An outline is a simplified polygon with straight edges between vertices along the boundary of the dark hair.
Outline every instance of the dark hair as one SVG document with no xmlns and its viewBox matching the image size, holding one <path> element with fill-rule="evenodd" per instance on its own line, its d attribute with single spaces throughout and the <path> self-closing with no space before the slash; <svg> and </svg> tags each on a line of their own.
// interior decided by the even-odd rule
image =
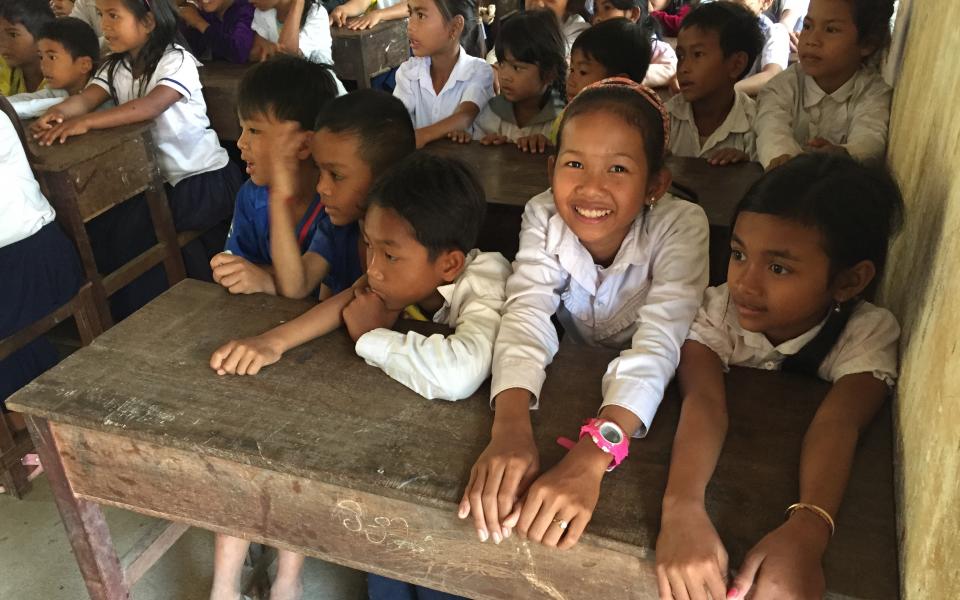
<svg viewBox="0 0 960 600">
<path fill-rule="evenodd" d="M 299 57 L 278 53 L 266 61 L 250 67 L 245 73 L 238 86 L 237 99 L 238 114 L 245 119 L 257 114 L 268 115 L 282 121 L 297 121 L 303 130 L 311 130 L 323 106 L 337 96 L 338 90 L 330 67 Z"/>
<path fill-rule="evenodd" d="M 314 5 L 318 5 L 322 6 L 322 3 L 318 0 L 304 0 L 303 10 L 300 21 L 299 28 L 302 30 L 307 20 L 308 16 Z"/>
<path fill-rule="evenodd" d="M 464 31 L 466 30 L 467 24 L 476 19 L 477 13 L 476 0 L 433 0 L 445 22 L 448 22 L 458 15 L 464 18 Z"/>
<path fill-rule="evenodd" d="M 737 52 L 744 52 L 747 57 L 746 65 L 737 78 L 742 79 L 750 70 L 764 45 L 764 39 L 757 16 L 744 6 L 730 1 L 718 1 L 702 5 L 688 13 L 681 24 L 681 30 L 696 27 L 704 31 L 717 31 L 721 48 L 725 59 Z"/>
<path fill-rule="evenodd" d="M 100 55 L 99 41 L 95 32 L 87 23 L 80 19 L 72 17 L 62 17 L 45 24 L 39 31 L 38 39 L 45 39 L 60 43 L 74 60 L 84 57 L 90 57 L 95 66 L 99 61 Z"/>
<path fill-rule="evenodd" d="M 659 110 L 646 98 L 637 91 L 624 86 L 610 85 L 583 89 L 571 102 L 565 110 L 558 130 L 555 151 L 560 149 L 564 127 L 573 118 L 579 115 L 602 111 L 609 111 L 619 116 L 642 133 L 644 141 L 644 149 L 649 174 L 658 173 L 664 166 L 665 135 L 663 118 Z"/>
<path fill-rule="evenodd" d="M 875 51 L 865 59 L 867 60 L 876 55 L 887 48 L 891 41 L 890 23 L 894 12 L 894 0 L 848 0 L 853 13 L 853 18 L 858 34 L 858 42 L 862 45 L 871 44 L 875 46 Z"/>
<path fill-rule="evenodd" d="M 0 17 L 14 25 L 21 24 L 35 39 L 42 27 L 55 19 L 55 15 L 50 7 L 48 0 L 0 0 Z"/>
<path fill-rule="evenodd" d="M 416 135 L 410 115 L 401 101 L 390 94 L 376 90 L 367 89 L 352 92 L 328 102 L 320 112 L 314 125 L 316 131 L 325 129 L 337 134 L 345 132 L 355 134 L 359 139 L 361 155 L 376 177 L 399 161 L 416 150 Z"/>
<path fill-rule="evenodd" d="M 141 22 L 150 14 L 154 16 L 155 25 L 146 43 L 137 56 L 135 64 L 130 64 L 129 52 L 112 53 L 103 60 L 111 95 L 115 101 L 119 100 L 113 85 L 116 69 L 126 62 L 132 73 L 141 72 L 139 95 L 142 96 L 159 62 L 170 46 L 175 43 L 185 47 L 187 45 L 178 29 L 178 14 L 173 7 L 172 0 L 121 0 L 124 6 L 128 10 Z"/>
<path fill-rule="evenodd" d="M 650 38 L 662 38 L 662 31 L 659 22 L 649 15 L 648 0 L 607 0 L 612 5 L 619 10 L 628 11 L 633 8 L 639 9 L 639 17 L 636 23 L 642 27 L 647 33 Z"/>
<path fill-rule="evenodd" d="M 650 63 L 652 51 L 650 37 L 643 27 L 624 18 L 617 18 L 608 20 L 593 26 L 583 32 L 573 43 L 571 53 L 578 50 L 588 57 L 598 62 L 606 68 L 608 76 L 623 74 L 639 84 L 643 81 Z"/>
<path fill-rule="evenodd" d="M 824 250 L 830 261 L 830 277 L 864 260 L 872 261 L 878 274 L 867 290 L 872 290 L 885 268 L 889 240 L 899 228 L 903 210 L 903 200 L 898 186 L 885 168 L 865 166 L 848 157 L 814 153 L 800 155 L 766 174 L 751 186 L 736 208 L 733 222 L 745 211 L 776 216 L 816 228 L 823 236 Z"/>
<path fill-rule="evenodd" d="M 459 159 L 439 157 L 418 150 L 392 167 L 377 180 L 369 194 L 368 205 L 392 210 L 410 224 L 419 243 L 426 247 L 431 261 L 445 250 L 458 249 L 466 253 L 475 247 L 486 212 L 486 200 L 483 186 L 472 169 Z"/>
<path fill-rule="evenodd" d="M 567 68 L 566 57 L 566 44 L 555 15 L 549 10 L 542 9 L 513 14 L 504 19 L 497 37 L 495 47 L 496 57 L 499 62 L 505 61 L 507 51 L 518 61 L 538 65 L 542 79 L 548 77 L 552 74 L 554 78 L 553 87 L 562 98 Z M 547 102 L 545 97 L 540 104 Z"/>
</svg>

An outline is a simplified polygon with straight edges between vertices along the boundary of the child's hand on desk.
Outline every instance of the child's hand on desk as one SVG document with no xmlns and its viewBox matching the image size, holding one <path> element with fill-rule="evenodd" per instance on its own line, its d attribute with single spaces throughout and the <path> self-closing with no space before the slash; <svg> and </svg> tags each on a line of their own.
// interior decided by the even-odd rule
<svg viewBox="0 0 960 600">
<path fill-rule="evenodd" d="M 708 164 L 716 166 L 722 166 L 749 161 L 749 156 L 742 151 L 732 148 L 722 148 L 711 154 L 707 160 Z"/>
<path fill-rule="evenodd" d="M 720 600 L 726 597 L 726 581 L 728 565 L 728 555 L 701 501 L 687 506 L 664 507 L 661 523 L 661 528 L 656 545 L 656 568 L 661 598 L 703 598 L 703 591 L 708 590 L 713 599 Z"/>
<path fill-rule="evenodd" d="M 521 420 L 495 419 L 491 440 L 474 465 L 458 509 L 458 516 L 462 519 L 472 515 L 479 538 L 484 542 L 491 536 L 496 544 L 510 535 L 519 515 L 518 500 L 539 472 L 539 456 L 533 437 L 528 415 L 524 414 Z M 529 413 L 529 392 L 523 389 L 520 407 L 523 413 Z M 498 395 L 497 402 L 500 407 L 504 395 L 514 390 L 507 390 Z M 505 521 L 511 511 L 517 511 L 508 527 Z M 505 409 L 497 408 L 498 413 Z"/>
<path fill-rule="evenodd" d="M 34 139 L 39 139 L 42 133 L 49 130 L 62 123 L 65 119 L 64 115 L 53 107 L 34 121 L 30 126 L 30 130 L 33 135 Z"/>
<path fill-rule="evenodd" d="M 250 61 L 255 62 L 262 62 L 281 51 L 277 43 L 271 42 L 260 36 L 255 33 L 253 45 L 251 46 Z"/>
<path fill-rule="evenodd" d="M 807 142 L 806 147 L 808 150 L 835 154 L 848 154 L 847 150 L 842 146 L 834 144 L 823 138 L 818 137 L 812 139 Z"/>
<path fill-rule="evenodd" d="M 739 600 L 749 596 L 753 600 L 812 599 L 822 598 L 825 592 L 825 579 L 822 566 L 822 558 L 829 540 L 829 531 L 823 521 L 814 514 L 802 510 L 796 512 L 788 521 L 764 537 L 747 555 L 740 570 L 731 587 L 729 598 Z"/>
<path fill-rule="evenodd" d="M 330 26 L 341 27 L 345 25 L 350 17 L 342 5 L 339 5 L 332 10 L 329 15 L 329 22 Z"/>
<path fill-rule="evenodd" d="M 774 158 L 770 161 L 764 170 L 768 172 L 784 164 L 793 158 L 793 156 L 789 154 L 784 154 Z"/>
<path fill-rule="evenodd" d="M 219 375 L 255 375 L 264 367 L 275 363 L 280 359 L 283 353 L 279 348 L 277 343 L 266 334 L 260 336 L 238 340 L 231 340 L 216 350 L 211 356 L 210 365 Z"/>
<path fill-rule="evenodd" d="M 387 309 L 380 297 L 367 287 L 354 289 L 354 298 L 343 310 L 342 317 L 349 333 L 355 343 L 364 334 L 375 329 L 393 327 L 399 317 L 400 311 L 394 311 Z"/>
<path fill-rule="evenodd" d="M 549 145 L 549 141 L 546 136 L 539 134 L 529 136 L 519 137 L 516 142 L 518 148 L 523 152 L 536 153 L 544 153 Z"/>
<path fill-rule="evenodd" d="M 509 527 L 515 525 L 524 537 L 550 547 L 568 549 L 575 545 L 589 522 L 598 500 L 602 478 L 610 462 L 610 455 L 603 452 L 586 436 L 580 440 L 559 463 L 538 478 L 530 487 L 522 501 L 522 505 L 506 518 L 504 524 Z"/>
<path fill-rule="evenodd" d="M 382 13 L 377 9 L 373 9 L 359 16 L 349 19 L 347 23 L 348 29 L 355 30 L 360 30 L 372 28 L 379 24 L 382 20 Z"/>
<path fill-rule="evenodd" d="M 40 145 L 49 146 L 56 141 L 63 143 L 70 137 L 87 133 L 90 129 L 87 123 L 86 115 L 74 118 L 62 120 L 59 124 L 55 124 L 50 128 L 34 136 L 38 141 Z"/>
<path fill-rule="evenodd" d="M 472 135 L 468 132 L 464 130 L 458 130 L 447 133 L 447 137 L 454 142 L 464 144 L 472 142 Z"/>
<path fill-rule="evenodd" d="M 233 294 L 246 294 L 261 293 L 276 294 L 275 283 L 270 273 L 242 257 L 223 252 L 215 255 L 210 264 L 214 281 L 219 284 Z"/>
<path fill-rule="evenodd" d="M 501 145 L 511 141 L 508 137 L 498 134 L 487 134 L 479 141 L 483 145 Z"/>
</svg>

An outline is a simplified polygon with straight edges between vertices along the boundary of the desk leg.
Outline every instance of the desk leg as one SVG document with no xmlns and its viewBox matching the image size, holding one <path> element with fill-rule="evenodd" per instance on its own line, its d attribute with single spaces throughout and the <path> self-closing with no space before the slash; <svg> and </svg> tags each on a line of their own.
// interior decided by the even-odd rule
<svg viewBox="0 0 960 600">
<path fill-rule="evenodd" d="M 145 192 L 158 243 L 165 245 L 164 265 L 170 287 L 186 278 L 185 268 L 181 252 L 163 181 L 160 176 L 159 170 L 156 166 L 152 184 Z M 158 164 L 155 149 L 149 133 L 145 133 L 144 143 L 149 159 L 153 165 Z"/>
<path fill-rule="evenodd" d="M 47 420 L 27 415 L 27 423 L 51 486 L 61 517 L 91 600 L 128 600 L 129 593 L 107 524 L 97 503 L 76 499 L 67 479 L 57 445 Z"/>
</svg>

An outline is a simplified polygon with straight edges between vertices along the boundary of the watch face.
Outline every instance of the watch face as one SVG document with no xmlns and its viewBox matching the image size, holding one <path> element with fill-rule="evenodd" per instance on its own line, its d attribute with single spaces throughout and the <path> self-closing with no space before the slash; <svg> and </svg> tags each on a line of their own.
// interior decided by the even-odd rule
<svg viewBox="0 0 960 600">
<path fill-rule="evenodd" d="M 608 442 L 615 445 L 620 444 L 623 440 L 623 435 L 619 428 L 613 423 L 608 422 L 602 424 L 599 428 L 601 436 Z"/>
</svg>

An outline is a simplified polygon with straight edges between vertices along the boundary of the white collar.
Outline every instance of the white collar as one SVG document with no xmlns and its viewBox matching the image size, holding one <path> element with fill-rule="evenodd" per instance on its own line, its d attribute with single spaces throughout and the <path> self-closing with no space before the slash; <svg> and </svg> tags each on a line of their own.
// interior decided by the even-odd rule
<svg viewBox="0 0 960 600">
<path fill-rule="evenodd" d="M 747 346 L 762 351 L 763 355 L 768 355 L 772 350 L 783 356 L 791 356 L 798 352 L 817 335 L 824 325 L 827 319 L 825 318 L 811 329 L 796 337 L 774 346 L 764 334 L 745 330 L 740 326 L 735 307 L 728 290 L 727 314 L 726 318 L 732 325 L 734 332 L 739 335 Z"/>
<path fill-rule="evenodd" d="M 747 116 L 746 103 L 749 97 L 741 92 L 735 92 L 735 101 L 725 119 L 709 138 L 713 138 L 719 134 L 719 139 L 723 139 L 732 133 L 745 133 L 751 131 L 751 125 Z M 692 109 L 692 103 L 685 100 L 681 94 L 678 94 L 668 102 L 668 108 L 671 115 L 681 120 L 689 122 L 696 130 L 695 116 Z"/>
<path fill-rule="evenodd" d="M 812 76 L 804 74 L 804 84 L 803 104 L 804 108 L 809 108 L 818 104 L 826 97 L 829 97 L 839 104 L 843 104 L 847 102 L 853 94 L 857 79 L 859 79 L 860 69 L 855 74 L 836 90 L 832 93 L 828 94 L 818 85 Z"/>
<path fill-rule="evenodd" d="M 466 273 L 470 265 L 480 253 L 480 249 L 473 249 L 466 255 L 463 269 L 457 277 L 452 283 L 443 285 L 437 287 L 437 292 L 443 297 L 445 302 L 444 306 L 446 307 L 452 304 L 455 289 L 457 284 Z"/>
<path fill-rule="evenodd" d="M 470 77 L 468 56 L 461 44 L 459 47 L 458 57 L 450 75 L 439 93 L 434 92 L 433 82 L 430 73 L 430 67 L 433 60 L 429 57 L 425 57 L 421 64 L 421 68 L 418 77 L 421 88 L 426 89 L 438 97 L 451 88 L 459 81 L 467 81 Z"/>
</svg>

